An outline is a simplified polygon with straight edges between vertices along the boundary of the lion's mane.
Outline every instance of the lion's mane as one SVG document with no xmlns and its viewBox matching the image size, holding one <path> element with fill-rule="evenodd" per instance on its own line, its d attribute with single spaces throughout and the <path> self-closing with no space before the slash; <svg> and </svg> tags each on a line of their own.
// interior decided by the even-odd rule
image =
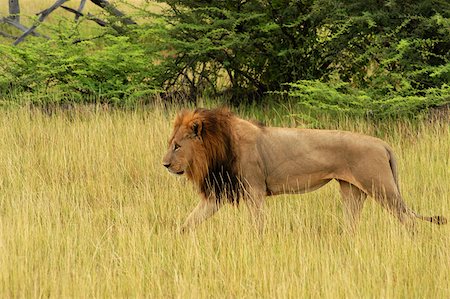
<svg viewBox="0 0 450 299">
<path fill-rule="evenodd" d="M 175 123 L 175 127 L 180 126 L 192 127 L 193 123 L 199 126 L 199 134 L 203 142 L 194 144 L 194 152 L 192 164 L 186 173 L 187 177 L 197 185 L 200 191 L 208 197 L 212 196 L 219 201 L 225 198 L 234 203 L 238 203 L 242 192 L 241 184 L 238 173 L 237 164 L 238 159 L 236 149 L 235 138 L 231 129 L 232 127 L 233 115 L 227 108 L 220 108 L 211 110 L 203 109 L 198 109 L 191 111 L 183 110 L 177 117 Z"/>
</svg>

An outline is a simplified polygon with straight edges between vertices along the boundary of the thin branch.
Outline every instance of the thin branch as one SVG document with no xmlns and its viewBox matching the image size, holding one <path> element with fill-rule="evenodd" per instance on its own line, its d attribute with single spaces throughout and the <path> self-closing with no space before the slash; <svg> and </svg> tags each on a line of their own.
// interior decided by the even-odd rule
<svg viewBox="0 0 450 299">
<path fill-rule="evenodd" d="M 73 40 L 73 44 L 81 43 L 82 42 L 95 40 L 101 38 L 105 36 L 107 34 L 101 34 L 101 35 L 86 39 L 78 39 L 74 41 Z"/>
<path fill-rule="evenodd" d="M 40 16 L 37 22 L 32 26 L 13 43 L 13 45 L 17 45 L 25 39 L 25 37 L 32 33 L 37 27 L 39 24 L 43 22 L 46 17 L 56 9 L 69 0 L 57 0 L 52 6 L 47 9 L 40 12 Z"/>
<path fill-rule="evenodd" d="M 81 0 L 77 12 L 81 14 L 83 9 L 84 9 L 85 3 L 86 5 L 86 0 Z M 75 17 L 75 21 L 77 21 L 79 19 L 80 15 L 78 14 L 76 14 Z"/>
<path fill-rule="evenodd" d="M 107 22 L 95 17 L 88 13 L 86 16 L 87 19 L 95 22 L 99 25 L 103 27 L 107 26 Z M 62 8 L 70 12 L 74 13 L 76 17 L 84 17 L 84 14 L 79 11 L 72 8 L 61 5 L 61 9 Z"/>
<path fill-rule="evenodd" d="M 77 16 L 82 17 L 86 17 L 86 19 L 93 21 L 99 25 L 103 27 L 110 26 L 119 33 L 123 33 L 123 29 L 119 26 L 113 24 L 109 24 L 109 23 L 105 21 L 95 17 L 91 14 L 89 13 L 86 15 L 85 15 L 78 11 L 69 7 L 63 6 L 62 4 L 61 8 L 73 13 Z"/>
<path fill-rule="evenodd" d="M 22 31 L 23 32 L 25 32 L 30 29 L 29 28 L 25 26 L 20 23 L 16 22 L 9 18 L 2 18 L 4 19 L 0 19 L 0 22 L 3 22 L 12 26 Z M 47 39 L 49 39 L 49 37 L 44 35 L 39 34 L 33 31 L 31 34 L 35 36 L 41 36 Z"/>
<path fill-rule="evenodd" d="M 16 39 L 17 37 L 4 32 L 0 31 L 0 36 L 1 36 L 12 39 Z"/>
<path fill-rule="evenodd" d="M 133 25 L 137 24 L 137 23 L 123 13 L 108 2 L 109 1 L 103 0 L 91 0 L 91 2 L 104 9 L 109 13 L 115 16 L 120 18 L 121 22 L 126 25 Z"/>
</svg>

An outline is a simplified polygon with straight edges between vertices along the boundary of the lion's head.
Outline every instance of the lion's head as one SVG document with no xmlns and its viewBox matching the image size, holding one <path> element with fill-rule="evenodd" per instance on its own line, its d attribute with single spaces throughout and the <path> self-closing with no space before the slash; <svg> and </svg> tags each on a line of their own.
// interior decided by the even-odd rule
<svg viewBox="0 0 450 299">
<path fill-rule="evenodd" d="M 183 110 L 176 117 L 172 134 L 169 140 L 168 150 L 163 160 L 163 165 L 172 173 L 180 175 L 184 174 L 200 188 L 200 191 L 208 195 L 213 192 L 216 194 L 226 192 L 228 197 L 237 188 L 238 182 L 236 167 L 236 160 L 233 137 L 230 124 L 233 118 L 233 114 L 227 109 L 222 108 L 213 110 L 201 109 L 196 109 L 195 111 Z"/>
<path fill-rule="evenodd" d="M 203 151 L 202 140 L 201 136 L 202 126 L 201 120 L 197 117 L 195 117 L 195 112 L 185 110 L 180 112 L 176 118 L 173 132 L 170 138 L 169 143 L 168 150 L 163 160 L 163 165 L 172 173 L 180 175 L 186 173 L 189 177 L 192 173 L 194 164 L 198 162 L 193 160 Z"/>
</svg>

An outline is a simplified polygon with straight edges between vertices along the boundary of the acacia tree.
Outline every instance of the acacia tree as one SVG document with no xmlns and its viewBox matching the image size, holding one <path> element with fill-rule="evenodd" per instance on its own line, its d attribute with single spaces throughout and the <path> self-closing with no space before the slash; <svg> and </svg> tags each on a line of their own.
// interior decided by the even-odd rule
<svg viewBox="0 0 450 299">
<path fill-rule="evenodd" d="M 170 7 L 166 12 L 159 16 L 138 6 L 139 16 L 152 19 L 130 27 L 135 22 L 101 0 L 91 0 L 114 16 L 113 21 L 99 19 L 82 11 L 85 1 L 81 0 L 78 10 L 61 5 L 65 0 L 58 0 L 52 7 L 65 9 L 86 20 L 113 29 L 102 31 L 103 36 L 124 37 L 113 41 L 123 42 L 137 51 L 136 58 L 143 62 L 142 57 L 158 57 L 150 67 L 136 69 L 135 73 L 144 70 L 153 76 L 142 76 L 142 86 L 150 81 L 168 94 L 180 92 L 194 101 L 198 95 L 207 93 L 231 95 L 232 102 L 237 103 L 254 99 L 261 100 L 267 91 L 283 91 L 295 89 L 291 94 L 301 99 L 315 98 L 310 106 L 323 107 L 324 98 L 330 98 L 330 107 L 340 107 L 342 101 L 358 100 L 351 107 L 366 107 L 366 102 L 377 102 L 382 110 L 392 104 L 380 101 L 384 97 L 389 100 L 394 99 L 396 104 L 418 99 L 424 103 L 430 98 L 450 101 L 450 26 L 450 2 L 443 0 L 371 0 L 365 1 L 343 0 L 267 0 L 263 1 L 245 0 L 159 0 Z M 77 43 L 83 40 L 76 34 L 60 34 L 62 43 Z M 125 66 L 119 71 L 123 76 L 109 89 L 114 89 L 128 82 L 129 77 Z M 67 82 L 71 83 L 85 74 L 82 63 Z M 123 59 L 118 50 L 105 53 L 105 64 L 109 54 L 117 58 Z M 74 60 L 78 60 L 79 49 L 69 49 Z M 98 80 L 94 72 L 89 84 L 96 86 Z M 113 72 L 106 72 L 101 80 L 108 80 Z M 92 47 L 103 48 L 103 43 L 92 43 Z M 50 83 L 61 82 L 68 84 L 59 77 Z M 62 61 L 72 67 L 70 58 Z M 327 85 L 332 86 L 331 90 L 323 92 Z M 78 37 L 64 40 L 65 36 Z M 66 68 L 60 73 L 67 76 Z M 89 87 L 90 92 L 95 94 L 95 89 Z M 347 92 L 346 96 L 338 96 L 342 92 Z M 157 68 L 157 72 L 149 70 Z"/>
<path fill-rule="evenodd" d="M 170 9 L 166 17 L 169 23 L 170 47 L 175 53 L 175 59 L 168 62 L 167 82 L 171 85 L 181 82 L 195 94 L 207 83 L 214 91 L 224 75 L 236 101 L 241 101 L 244 95 L 252 94 L 259 97 L 267 91 L 281 90 L 288 84 L 300 80 L 337 80 L 347 82 L 358 88 L 368 88 L 381 95 L 391 92 L 416 91 L 434 87 L 438 88 L 449 81 L 450 30 L 448 26 L 450 11 L 450 2 L 443 0 L 380 0 L 361 1 L 319 0 L 272 0 L 262 1 L 240 0 L 221 1 L 199 0 L 167 0 Z"/>
<path fill-rule="evenodd" d="M 234 100 L 238 101 L 243 97 L 252 98 L 248 95 L 260 98 L 266 91 L 279 89 L 283 82 L 291 82 L 299 79 L 316 77 L 318 59 L 307 58 L 317 56 L 314 40 L 316 35 L 314 22 L 318 19 L 313 8 L 313 1 L 244 1 L 240 0 L 228 1 L 164 1 L 172 8 L 166 17 L 172 26 L 169 32 L 171 39 L 171 47 L 177 52 L 177 56 L 169 68 L 172 72 L 168 73 L 169 81 L 186 80 L 191 91 L 207 83 L 214 89 L 221 77 L 221 72 L 225 71 Z"/>
</svg>

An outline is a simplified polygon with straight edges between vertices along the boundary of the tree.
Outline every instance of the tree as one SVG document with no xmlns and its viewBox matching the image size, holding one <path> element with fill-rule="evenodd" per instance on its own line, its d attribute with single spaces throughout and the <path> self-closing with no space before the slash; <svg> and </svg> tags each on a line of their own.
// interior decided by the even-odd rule
<svg viewBox="0 0 450 299">
<path fill-rule="evenodd" d="M 19 0 L 10 0 L 8 1 L 9 5 L 9 14 L 8 18 L 9 18 L 15 22 L 20 23 L 20 9 Z"/>
<path fill-rule="evenodd" d="M 430 88 L 438 88 L 449 82 L 450 36 L 449 22 L 450 4 L 444 0 L 401 1 L 397 0 L 382 1 L 294 0 L 278 0 L 258 1 L 236 0 L 227 1 L 167 0 L 171 12 L 165 16 L 169 23 L 170 47 L 175 53 L 175 59 L 168 62 L 167 82 L 169 86 L 184 85 L 192 96 L 202 91 L 205 84 L 216 90 L 224 75 L 236 102 L 243 98 L 250 99 L 249 94 L 259 98 L 267 91 L 283 90 L 287 84 L 300 80 L 343 81 L 357 88 L 368 88 L 381 95 L 387 92 L 418 91 Z"/>
</svg>

